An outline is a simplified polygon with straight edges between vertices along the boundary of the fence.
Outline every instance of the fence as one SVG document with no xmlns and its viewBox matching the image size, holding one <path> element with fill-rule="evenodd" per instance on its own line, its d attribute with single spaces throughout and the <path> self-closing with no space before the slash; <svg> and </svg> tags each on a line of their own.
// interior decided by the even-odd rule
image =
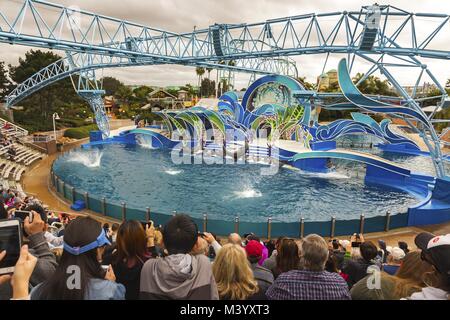
<svg viewBox="0 0 450 320">
<path fill-rule="evenodd" d="M 367 218 L 362 214 L 359 219 L 347 220 L 338 220 L 332 216 L 329 221 L 307 221 L 300 216 L 298 222 L 274 222 L 272 218 L 268 218 L 267 222 L 252 222 L 240 221 L 239 217 L 235 217 L 232 221 L 209 219 L 207 213 L 200 217 L 192 217 L 200 231 L 206 231 L 221 235 L 226 235 L 233 232 L 243 234 L 252 232 L 262 237 L 272 238 L 282 236 L 301 238 L 309 234 L 315 233 L 325 237 L 331 237 L 347 235 L 355 233 L 360 233 L 381 232 L 403 227 L 408 225 L 408 213 L 401 213 L 393 215 L 388 211 L 384 216 L 378 216 Z M 149 208 L 129 208 L 125 202 L 119 204 L 110 202 L 105 198 L 97 198 L 82 190 L 78 190 L 61 180 L 52 170 L 51 173 L 51 182 L 56 191 L 59 195 L 72 202 L 79 200 L 84 201 L 87 209 L 111 218 L 117 219 L 122 221 L 131 219 L 146 222 L 153 220 L 156 225 L 164 225 L 176 212 L 170 214 L 166 214 L 154 212 Z"/>
</svg>

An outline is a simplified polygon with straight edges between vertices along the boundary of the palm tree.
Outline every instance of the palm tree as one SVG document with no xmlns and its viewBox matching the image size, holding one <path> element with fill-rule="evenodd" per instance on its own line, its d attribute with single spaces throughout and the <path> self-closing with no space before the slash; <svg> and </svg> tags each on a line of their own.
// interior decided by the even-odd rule
<svg viewBox="0 0 450 320">
<path fill-rule="evenodd" d="M 206 70 L 208 73 L 208 78 L 210 81 L 210 74 L 213 69 L 214 68 L 206 68 Z"/>
<path fill-rule="evenodd" d="M 199 94 L 201 98 L 201 81 L 203 76 L 205 72 L 205 68 L 201 67 L 196 67 L 196 73 L 198 77 L 198 86 L 200 91 Z"/>
</svg>

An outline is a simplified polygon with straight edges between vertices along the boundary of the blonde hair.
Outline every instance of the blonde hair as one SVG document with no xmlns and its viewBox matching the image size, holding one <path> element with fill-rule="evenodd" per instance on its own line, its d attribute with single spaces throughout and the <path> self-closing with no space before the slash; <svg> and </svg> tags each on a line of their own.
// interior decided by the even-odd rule
<svg viewBox="0 0 450 320">
<path fill-rule="evenodd" d="M 218 253 L 213 264 L 212 270 L 217 284 L 219 295 L 221 299 L 240 300 L 244 300 L 258 291 L 258 287 L 245 252 L 243 248 L 238 245 L 232 244 L 225 244 Z"/>
</svg>

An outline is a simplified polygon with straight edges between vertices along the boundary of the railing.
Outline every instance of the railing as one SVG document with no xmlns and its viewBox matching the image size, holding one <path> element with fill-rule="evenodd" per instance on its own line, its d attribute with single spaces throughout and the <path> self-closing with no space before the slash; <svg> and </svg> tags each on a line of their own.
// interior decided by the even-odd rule
<svg viewBox="0 0 450 320">
<path fill-rule="evenodd" d="M 200 230 L 210 232 L 221 235 L 226 235 L 233 232 L 243 234 L 252 232 L 268 239 L 281 236 L 296 237 L 301 238 L 309 234 L 315 233 L 325 237 L 331 237 L 347 235 L 358 233 L 383 232 L 402 227 L 408 226 L 408 213 L 401 213 L 392 215 L 388 210 L 385 215 L 367 218 L 362 213 L 359 219 L 345 220 L 337 220 L 334 216 L 328 221 L 306 221 L 300 214 L 297 222 L 286 222 L 274 221 L 273 218 L 268 218 L 267 222 L 249 222 L 243 221 L 237 216 L 231 221 L 209 219 L 207 214 L 203 214 L 202 218 L 192 217 Z M 129 219 L 138 220 L 143 222 L 147 222 L 153 220 L 157 225 L 164 224 L 176 213 L 175 211 L 171 214 L 166 214 L 154 212 L 148 207 L 143 209 L 128 207 L 124 201 L 120 204 L 110 202 L 104 197 L 100 199 L 84 191 L 75 188 L 66 183 L 54 173 L 52 168 L 51 175 L 51 182 L 57 193 L 64 198 L 72 202 L 79 200 L 84 201 L 87 209 L 103 215 L 103 216 L 123 221 Z"/>
<path fill-rule="evenodd" d="M 10 122 L 2 118 L 0 118 L 0 125 L 2 128 L 6 125 L 4 124 L 8 124 L 11 129 L 10 135 L 12 133 L 14 136 L 19 137 L 23 137 L 28 135 L 28 131 L 25 129 L 16 125 L 16 124 Z"/>
<path fill-rule="evenodd" d="M 46 148 L 44 148 L 32 142 L 30 137 L 28 136 L 26 137 L 25 137 L 18 139 L 18 142 L 23 145 L 36 150 L 45 154 L 47 154 L 48 153 Z"/>
</svg>

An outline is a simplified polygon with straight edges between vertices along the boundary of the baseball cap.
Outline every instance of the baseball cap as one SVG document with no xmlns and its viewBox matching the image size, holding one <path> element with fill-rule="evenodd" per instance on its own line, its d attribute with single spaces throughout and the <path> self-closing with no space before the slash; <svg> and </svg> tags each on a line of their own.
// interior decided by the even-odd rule
<svg viewBox="0 0 450 320">
<path fill-rule="evenodd" d="M 342 247 L 345 248 L 350 244 L 350 241 L 348 240 L 340 240 L 339 242 Z"/>
<path fill-rule="evenodd" d="M 419 248 L 431 258 L 429 262 L 442 274 L 450 277 L 450 234 L 439 236 L 426 232 L 424 232 L 417 235 L 415 239 L 415 245 Z"/>
<path fill-rule="evenodd" d="M 245 247 L 245 250 L 247 254 L 247 256 L 253 256 L 257 257 L 258 256 L 262 256 L 263 246 L 261 243 L 255 240 L 250 240 Z"/>
<path fill-rule="evenodd" d="M 394 260 L 400 260 L 404 258 L 405 257 L 405 253 L 401 248 L 397 247 L 393 247 L 390 253 Z"/>
</svg>

